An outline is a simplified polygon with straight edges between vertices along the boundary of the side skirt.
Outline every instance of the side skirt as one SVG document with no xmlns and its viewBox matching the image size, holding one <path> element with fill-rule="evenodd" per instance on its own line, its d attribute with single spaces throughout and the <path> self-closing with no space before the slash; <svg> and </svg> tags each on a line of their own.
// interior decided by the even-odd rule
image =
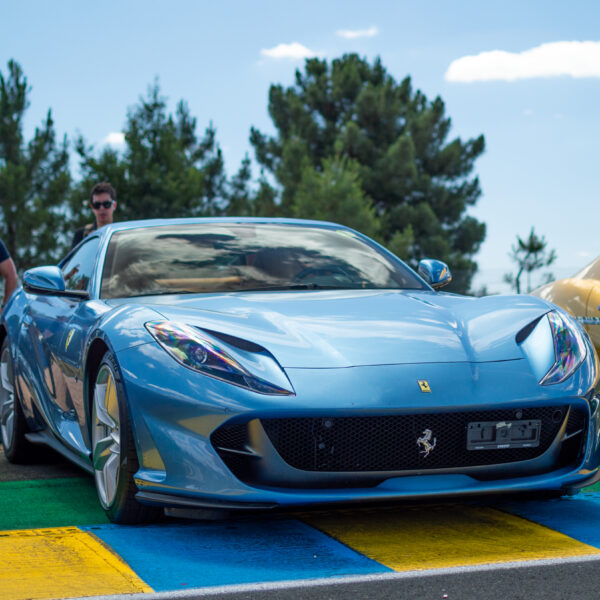
<svg viewBox="0 0 600 600">
<path fill-rule="evenodd" d="M 33 444 L 43 445 L 48 446 L 90 474 L 94 473 L 93 467 L 90 461 L 71 451 L 55 439 L 52 435 L 45 431 L 41 431 L 24 434 L 26 439 Z"/>
</svg>

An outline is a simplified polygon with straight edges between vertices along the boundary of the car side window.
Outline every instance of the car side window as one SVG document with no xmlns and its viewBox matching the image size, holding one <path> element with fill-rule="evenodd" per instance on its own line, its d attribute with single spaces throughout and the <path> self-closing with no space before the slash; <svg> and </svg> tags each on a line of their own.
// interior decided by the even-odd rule
<svg viewBox="0 0 600 600">
<path fill-rule="evenodd" d="M 75 290 L 87 290 L 93 272 L 98 248 L 100 240 L 99 237 L 93 237 L 84 243 L 62 266 L 62 270 L 66 289 Z"/>
</svg>

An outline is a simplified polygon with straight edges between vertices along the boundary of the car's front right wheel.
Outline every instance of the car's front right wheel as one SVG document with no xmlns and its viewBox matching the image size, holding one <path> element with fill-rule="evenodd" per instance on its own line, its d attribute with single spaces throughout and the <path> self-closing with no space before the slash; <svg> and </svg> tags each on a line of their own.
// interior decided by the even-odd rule
<svg viewBox="0 0 600 600">
<path fill-rule="evenodd" d="M 109 519 L 114 522 L 132 524 L 156 520 L 161 514 L 160 509 L 139 503 L 135 498 L 137 490 L 133 477 L 139 466 L 125 396 L 116 361 L 110 353 L 106 353 L 98 369 L 93 390 L 92 409 L 92 457 L 98 498 Z"/>
<path fill-rule="evenodd" d="M 6 336 L 0 348 L 0 437 L 6 458 L 11 463 L 20 464 L 33 462 L 36 458 L 36 448 L 24 436 L 29 430 L 20 402 L 15 385 L 14 374 L 9 338 Z"/>
</svg>

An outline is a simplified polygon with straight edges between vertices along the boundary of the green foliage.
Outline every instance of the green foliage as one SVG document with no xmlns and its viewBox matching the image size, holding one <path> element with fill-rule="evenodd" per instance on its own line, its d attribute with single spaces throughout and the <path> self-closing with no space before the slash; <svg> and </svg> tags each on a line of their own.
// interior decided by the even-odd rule
<svg viewBox="0 0 600 600">
<path fill-rule="evenodd" d="M 318 170 L 307 164 L 302 171 L 300 183 L 296 188 L 291 208 L 293 217 L 334 221 L 356 229 L 372 237 L 378 237 L 380 225 L 374 208 L 362 189 L 359 172 L 360 168 L 357 162 L 347 158 L 337 159 L 324 159 L 322 170 Z"/>
<path fill-rule="evenodd" d="M 64 223 L 64 202 L 71 183 L 68 165 L 68 144 L 66 136 L 61 142 L 57 143 L 50 109 L 40 127 L 36 128 L 32 139 L 26 143 L 23 132 L 23 119 L 29 104 L 28 97 L 30 90 L 21 68 L 17 62 L 9 60 L 7 74 L 0 73 L 0 209 L 1 213 L 0 234 L 19 270 L 26 269 L 33 265 L 55 262 L 60 254 L 61 231 Z"/>
<path fill-rule="evenodd" d="M 531 277 L 533 272 L 551 265 L 556 259 L 556 254 L 554 249 L 548 250 L 545 236 L 538 237 L 534 231 L 534 227 L 532 227 L 528 238 L 524 240 L 517 235 L 517 244 L 512 246 L 509 256 L 513 262 L 517 263 L 518 269 L 517 274 L 508 273 L 504 275 L 504 280 L 511 285 L 517 294 L 521 293 L 521 277 L 525 271 L 527 278 L 527 293 L 531 292 L 533 288 L 531 281 Z M 550 281 L 554 278 L 552 273 L 545 273 L 542 278 L 543 283 Z"/>
<path fill-rule="evenodd" d="M 389 250 L 405 261 L 408 261 L 411 255 L 411 249 L 414 242 L 414 233 L 411 225 L 409 224 L 401 231 L 397 231 L 392 234 L 392 236 L 387 245 Z"/>
<path fill-rule="evenodd" d="M 276 192 L 268 182 L 262 169 L 259 177 L 257 190 L 251 189 L 252 172 L 250 158 L 246 155 L 238 171 L 227 184 L 226 198 L 227 202 L 225 213 L 229 216 L 274 217 L 280 216 L 280 208 L 277 203 Z"/>
<path fill-rule="evenodd" d="M 476 269 L 472 256 L 477 252 L 485 236 L 485 225 L 466 215 L 467 208 L 475 204 L 481 193 L 478 178 L 471 176 L 475 159 L 485 150 L 483 136 L 463 142 L 459 139 L 448 140 L 451 122 L 445 115 L 445 105 L 439 97 L 430 102 L 420 91 L 413 91 L 409 76 L 399 84 L 388 74 L 378 59 L 371 65 L 353 53 L 329 63 L 325 60 L 308 59 L 303 73 L 297 71 L 294 85 L 285 89 L 280 85 L 271 86 L 269 96 L 269 112 L 278 133 L 272 138 L 252 128 L 250 138 L 259 164 L 274 175 L 280 187 L 280 210 L 282 215 L 306 216 L 295 209 L 298 189 L 306 185 L 306 170 L 322 171 L 328 159 L 349 159 L 358 165 L 358 174 L 364 197 L 371 200 L 380 223 L 379 236 L 385 244 L 399 249 L 414 266 L 423 257 L 439 258 L 449 263 L 454 276 L 453 291 L 467 291 Z"/>
<path fill-rule="evenodd" d="M 251 194 L 249 186 L 252 177 L 251 168 L 251 163 L 249 158 L 246 154 L 239 169 L 229 183 L 228 196 L 227 214 L 231 216 L 251 215 L 253 210 Z"/>
<path fill-rule="evenodd" d="M 196 119 L 191 116 L 187 105 L 183 100 L 178 103 L 175 115 L 167 114 L 166 99 L 160 95 L 159 85 L 156 81 L 149 89 L 146 98 L 140 98 L 139 104 L 129 110 L 125 130 L 125 150 L 121 153 L 106 147 L 96 158 L 93 147 L 87 147 L 82 137 L 77 142 L 77 151 L 80 157 L 83 178 L 71 200 L 71 209 L 78 225 L 93 220 L 87 202 L 90 190 L 98 181 L 110 181 L 116 189 L 118 203 L 115 220 L 219 215 L 224 211 L 225 176 L 222 153 L 216 141 L 216 132 L 211 123 L 206 129 L 202 138 L 196 135 Z"/>
</svg>

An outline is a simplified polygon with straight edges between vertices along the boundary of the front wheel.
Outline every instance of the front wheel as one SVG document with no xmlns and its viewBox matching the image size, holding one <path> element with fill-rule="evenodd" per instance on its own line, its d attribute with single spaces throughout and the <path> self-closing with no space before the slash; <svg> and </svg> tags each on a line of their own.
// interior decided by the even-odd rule
<svg viewBox="0 0 600 600">
<path fill-rule="evenodd" d="M 29 429 L 15 389 L 13 366 L 9 340 L 7 336 L 1 345 L 0 354 L 0 436 L 5 455 L 8 461 L 15 464 L 24 464 L 32 462 L 36 457 L 36 448 L 24 437 Z"/>
<path fill-rule="evenodd" d="M 139 466 L 124 391 L 118 373 L 118 368 L 113 357 L 108 352 L 101 362 L 94 385 L 92 407 L 92 457 L 98 498 L 109 519 L 114 522 L 132 524 L 156 520 L 160 515 L 160 509 L 139 503 L 135 498 L 137 490 L 133 477 Z"/>
</svg>

